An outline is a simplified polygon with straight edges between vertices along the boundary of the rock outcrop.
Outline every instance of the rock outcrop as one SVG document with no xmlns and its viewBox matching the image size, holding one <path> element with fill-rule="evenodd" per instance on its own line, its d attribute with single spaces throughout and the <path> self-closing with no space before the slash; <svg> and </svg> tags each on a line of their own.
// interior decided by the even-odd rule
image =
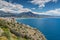
<svg viewBox="0 0 60 40">
<path fill-rule="evenodd" d="M 29 26 L 30 25 L 24 25 L 26 24 L 19 23 L 14 20 L 14 18 L 0 18 L 0 40 L 46 40 L 46 39 L 42 33 L 36 29 Z"/>
</svg>

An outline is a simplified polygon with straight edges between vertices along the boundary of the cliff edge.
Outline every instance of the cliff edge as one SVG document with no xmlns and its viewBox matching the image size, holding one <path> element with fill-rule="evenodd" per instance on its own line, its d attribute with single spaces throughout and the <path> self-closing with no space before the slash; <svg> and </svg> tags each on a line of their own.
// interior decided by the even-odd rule
<svg viewBox="0 0 60 40">
<path fill-rule="evenodd" d="M 45 36 L 39 31 L 37 29 L 33 28 L 28 25 L 27 25 L 20 23 L 16 22 L 14 18 L 0 18 L 0 40 L 46 40 Z"/>
</svg>

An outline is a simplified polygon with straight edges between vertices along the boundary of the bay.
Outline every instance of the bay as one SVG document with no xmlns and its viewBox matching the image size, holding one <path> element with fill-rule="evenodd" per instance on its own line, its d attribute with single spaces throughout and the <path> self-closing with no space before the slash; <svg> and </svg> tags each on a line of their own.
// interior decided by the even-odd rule
<svg viewBox="0 0 60 40">
<path fill-rule="evenodd" d="M 23 19 L 17 18 L 16 21 L 20 23 L 27 24 L 25 25 L 30 25 L 31 27 L 36 28 L 44 34 L 47 39 L 48 40 L 60 40 L 60 18 L 38 18 L 40 19 L 36 18 L 37 19 L 33 18 L 34 19 L 30 18 L 31 19 L 27 18 L 29 19 Z"/>
</svg>

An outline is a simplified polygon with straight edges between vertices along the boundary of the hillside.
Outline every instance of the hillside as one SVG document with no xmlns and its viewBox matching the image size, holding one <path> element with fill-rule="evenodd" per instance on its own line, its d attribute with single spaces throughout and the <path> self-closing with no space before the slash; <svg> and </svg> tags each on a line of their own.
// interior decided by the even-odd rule
<svg viewBox="0 0 60 40">
<path fill-rule="evenodd" d="M 46 15 L 40 14 L 42 15 L 31 13 L 33 12 L 28 12 L 16 13 L 12 13 L 0 11 L 0 17 L 10 17 L 21 18 L 43 18 L 50 17 L 54 17 L 56 16 Z"/>
<path fill-rule="evenodd" d="M 20 23 L 16 22 L 14 18 L 0 18 L 0 40 L 46 40 L 46 39 L 43 34 L 36 29 L 31 27 L 28 25 L 27 25 Z"/>
</svg>

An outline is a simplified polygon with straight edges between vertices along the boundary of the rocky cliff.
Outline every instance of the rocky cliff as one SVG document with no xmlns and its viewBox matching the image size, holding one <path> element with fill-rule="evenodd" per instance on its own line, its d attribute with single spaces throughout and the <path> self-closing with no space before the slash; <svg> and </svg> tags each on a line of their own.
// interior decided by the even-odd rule
<svg viewBox="0 0 60 40">
<path fill-rule="evenodd" d="M 26 24 L 19 23 L 14 20 L 14 18 L 0 18 L 0 40 L 46 40 L 46 39 L 42 33 L 36 29 L 29 26 L 30 25 L 24 25 Z"/>
</svg>

